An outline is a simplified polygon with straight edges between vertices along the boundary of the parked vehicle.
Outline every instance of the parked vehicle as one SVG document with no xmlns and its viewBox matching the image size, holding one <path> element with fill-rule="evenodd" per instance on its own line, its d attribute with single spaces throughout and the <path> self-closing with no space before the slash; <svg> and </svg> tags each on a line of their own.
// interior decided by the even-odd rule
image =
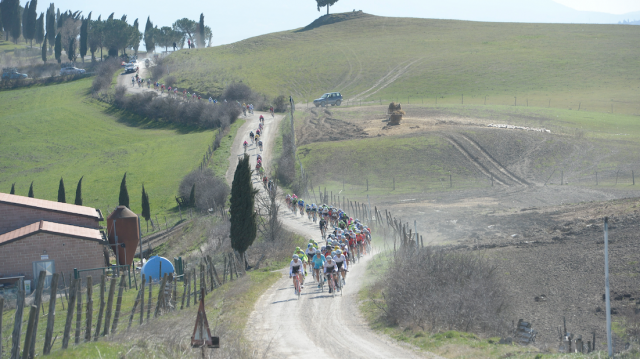
<svg viewBox="0 0 640 359">
<path fill-rule="evenodd" d="M 16 68 L 3 68 L 2 79 L 2 80 L 23 79 L 27 78 L 28 76 L 27 74 L 19 73 Z"/>
<path fill-rule="evenodd" d="M 81 69 L 74 67 L 67 67 L 65 68 L 61 68 L 60 72 L 60 76 L 73 75 L 80 74 L 84 74 L 87 72 L 83 69 Z"/>
<path fill-rule="evenodd" d="M 326 93 L 319 98 L 314 100 L 313 102 L 316 107 L 323 106 L 323 107 L 328 105 L 335 106 L 340 106 L 342 101 L 342 95 L 338 92 L 334 92 L 330 93 Z"/>
<path fill-rule="evenodd" d="M 134 73 L 138 71 L 138 67 L 134 65 L 128 64 L 125 68 L 125 73 Z"/>
</svg>

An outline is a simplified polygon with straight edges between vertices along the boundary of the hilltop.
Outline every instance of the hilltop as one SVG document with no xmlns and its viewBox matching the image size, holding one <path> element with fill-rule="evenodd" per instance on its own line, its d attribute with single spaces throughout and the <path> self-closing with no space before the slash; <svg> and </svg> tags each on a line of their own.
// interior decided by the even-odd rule
<svg viewBox="0 0 640 359">
<path fill-rule="evenodd" d="M 335 14 L 323 17 L 304 28 L 258 36 L 235 43 L 211 48 L 178 51 L 168 57 L 173 75 L 180 79 L 178 86 L 192 88 L 199 92 L 220 93 L 225 84 L 234 81 L 242 81 L 265 95 L 292 94 L 298 103 L 309 101 L 328 91 L 341 91 L 346 99 L 381 102 L 392 99 L 412 103 L 438 103 L 465 104 L 484 104 L 486 98 L 487 105 L 523 105 L 608 112 L 612 109 L 617 113 L 640 114 L 637 101 L 640 90 L 637 81 L 640 65 L 637 59 L 640 42 L 640 28 L 634 26 L 567 24 L 490 23 L 463 21 L 384 17 L 354 13 L 358 15 Z"/>
</svg>

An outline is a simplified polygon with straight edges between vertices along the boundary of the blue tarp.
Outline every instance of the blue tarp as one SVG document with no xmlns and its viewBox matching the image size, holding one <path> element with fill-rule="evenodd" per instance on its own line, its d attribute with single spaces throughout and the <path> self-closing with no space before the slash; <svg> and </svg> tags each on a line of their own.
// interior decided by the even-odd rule
<svg viewBox="0 0 640 359">
<path fill-rule="evenodd" d="M 165 273 L 169 274 L 174 272 L 174 267 L 172 263 L 167 259 L 163 257 L 157 256 L 153 256 L 144 264 L 141 270 L 142 274 L 144 274 L 149 281 L 148 277 L 152 277 L 154 282 L 160 280 Z M 160 267 L 160 263 L 162 263 L 161 269 Z"/>
</svg>

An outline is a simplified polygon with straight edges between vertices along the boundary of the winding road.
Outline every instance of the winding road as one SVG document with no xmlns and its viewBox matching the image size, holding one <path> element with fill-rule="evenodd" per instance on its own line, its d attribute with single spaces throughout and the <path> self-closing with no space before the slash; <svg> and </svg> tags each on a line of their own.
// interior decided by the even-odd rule
<svg viewBox="0 0 640 359">
<path fill-rule="evenodd" d="M 288 276 L 288 267 L 281 270 L 282 277 L 260 297 L 252 311 L 245 330 L 245 337 L 251 341 L 263 358 L 285 358 L 300 357 L 323 358 L 438 358 L 438 356 L 416 351 L 387 337 L 381 336 L 371 331 L 359 312 L 357 304 L 357 295 L 365 276 L 366 265 L 373 256 L 366 256 L 363 261 L 351 267 L 342 295 L 334 297 L 326 291 L 321 292 L 312 284 L 305 286 L 299 301 L 294 294 L 292 283 Z M 249 132 L 258 128 L 258 120 L 261 113 L 265 118 L 265 131 L 262 137 L 265 144 L 263 156 L 263 164 L 268 171 L 271 160 L 271 152 L 277 133 L 277 126 L 284 116 L 276 115 L 274 119 L 267 113 L 256 112 L 247 117 L 244 125 L 239 129 L 232 148 L 230 159 L 230 166 L 226 176 L 227 181 L 231 184 L 238 157 L 244 153 L 242 143 L 249 138 Z M 322 242 L 318 226 L 306 219 L 292 213 L 282 206 L 282 222 L 288 229 L 306 237 Z M 255 167 L 255 159 L 259 151 L 253 144 L 247 152 L 251 157 L 251 163 Z M 263 188 L 256 177 L 254 183 L 259 190 Z"/>
</svg>

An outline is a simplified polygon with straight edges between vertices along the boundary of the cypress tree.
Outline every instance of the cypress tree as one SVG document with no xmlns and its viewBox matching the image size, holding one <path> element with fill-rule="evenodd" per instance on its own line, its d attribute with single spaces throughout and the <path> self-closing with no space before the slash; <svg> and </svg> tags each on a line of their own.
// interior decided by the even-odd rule
<svg viewBox="0 0 640 359">
<path fill-rule="evenodd" d="M 142 185 L 142 215 L 146 222 L 147 226 L 147 233 L 148 231 L 148 222 L 150 219 L 150 206 L 148 194 L 145 190 L 144 185 Z"/>
<path fill-rule="evenodd" d="M 10 194 L 15 195 L 15 183 L 13 183 L 11 187 Z"/>
<path fill-rule="evenodd" d="M 119 199 L 119 205 L 121 205 L 125 206 L 129 209 L 129 197 L 127 188 L 126 183 L 126 173 L 125 173 L 121 182 L 120 188 Z"/>
<path fill-rule="evenodd" d="M 153 53 L 155 49 L 155 43 L 153 31 L 154 30 L 152 22 L 150 21 L 150 17 L 148 17 L 145 27 L 144 38 L 145 46 L 148 54 L 149 53 Z"/>
<path fill-rule="evenodd" d="M 47 39 L 50 45 L 52 45 L 55 43 L 56 29 L 55 21 L 56 21 L 54 4 L 52 2 L 47 10 L 46 17 L 46 33 Z"/>
<path fill-rule="evenodd" d="M 250 247 L 255 239 L 257 230 L 256 220 L 256 216 L 254 208 L 254 197 L 257 192 L 253 187 L 251 179 L 251 169 L 249 163 L 249 156 L 245 154 L 243 158 L 239 161 L 235 172 L 231 190 L 230 205 L 231 226 L 230 231 L 230 236 L 232 248 L 237 251 L 243 256 L 245 251 Z"/>
<path fill-rule="evenodd" d="M 36 19 L 35 38 L 37 44 L 42 44 L 45 36 L 44 29 L 44 13 L 41 13 L 37 20 Z"/>
<path fill-rule="evenodd" d="M 46 63 L 47 59 L 47 36 L 45 36 L 43 41 L 41 57 L 42 57 L 42 61 Z"/>
<path fill-rule="evenodd" d="M 35 37 L 37 24 L 37 0 L 32 0 L 28 7 L 28 11 L 26 17 L 26 21 L 25 28 L 26 32 L 25 41 L 26 39 L 30 40 L 32 46 Z M 25 12 L 27 9 L 25 6 Z"/>
<path fill-rule="evenodd" d="M 75 42 L 76 40 L 75 38 L 71 38 L 69 42 L 69 45 L 67 51 L 67 56 L 70 62 L 75 62 L 76 54 L 76 46 Z"/>
<path fill-rule="evenodd" d="M 25 45 L 28 41 L 28 32 L 29 8 L 30 2 L 28 1 L 25 5 L 25 6 L 22 10 L 21 22 L 21 26 L 22 36 L 25 41 Z"/>
<path fill-rule="evenodd" d="M 82 176 L 77 185 L 76 193 L 75 198 L 74 204 L 77 205 L 83 205 L 82 192 L 82 184 L 83 176 Z"/>
<path fill-rule="evenodd" d="M 57 201 L 61 203 L 66 203 L 66 193 L 64 185 L 63 178 L 61 177 L 59 184 L 58 195 L 58 199 Z"/>
<path fill-rule="evenodd" d="M 204 48 L 205 46 L 205 33 L 204 16 L 202 12 L 200 16 L 199 26 L 198 31 L 199 29 L 198 43 L 198 47 Z"/>
<path fill-rule="evenodd" d="M 20 36 L 22 27 L 22 18 L 20 12 L 19 0 L 14 0 L 14 6 L 11 7 L 11 27 L 10 34 L 13 41 L 16 45 Z"/>
<path fill-rule="evenodd" d="M 60 65 L 61 61 L 61 53 L 62 49 L 61 40 L 61 35 L 62 34 L 58 33 L 55 39 L 55 58 Z"/>
<path fill-rule="evenodd" d="M 189 203 L 190 206 L 195 207 L 195 182 L 192 186 L 190 194 Z"/>
<path fill-rule="evenodd" d="M 33 183 L 33 181 L 32 181 L 29 189 L 28 196 L 28 197 L 33 198 L 34 198 Z"/>
<path fill-rule="evenodd" d="M 84 64 L 84 59 L 87 52 L 88 28 L 88 24 L 89 20 L 83 18 L 80 30 L 80 50 L 79 48 L 81 59 L 82 57 L 82 61 Z"/>
</svg>

